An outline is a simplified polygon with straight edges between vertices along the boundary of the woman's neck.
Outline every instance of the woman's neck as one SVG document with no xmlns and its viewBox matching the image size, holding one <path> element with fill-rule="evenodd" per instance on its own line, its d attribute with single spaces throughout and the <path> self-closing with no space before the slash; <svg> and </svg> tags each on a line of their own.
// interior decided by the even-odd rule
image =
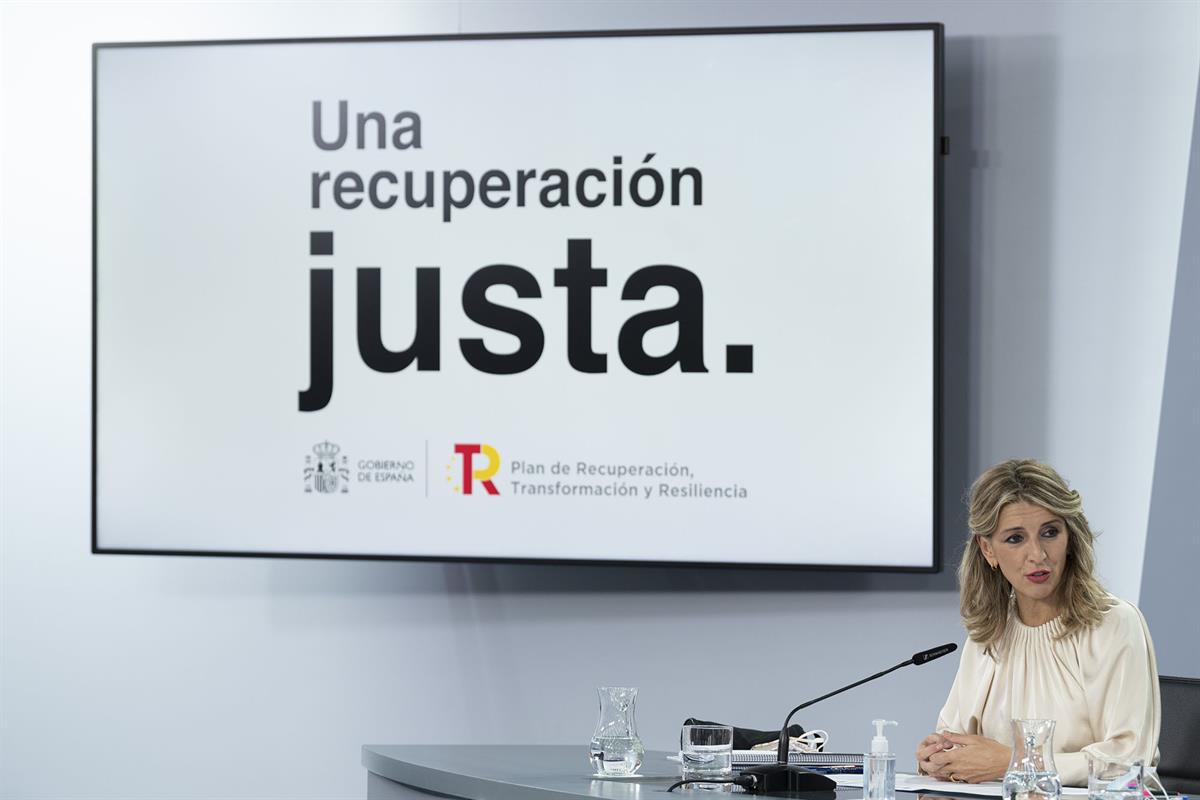
<svg viewBox="0 0 1200 800">
<path fill-rule="evenodd" d="M 1059 615 L 1060 609 L 1057 596 L 1041 599 L 1029 599 L 1017 593 L 1016 602 L 1018 617 L 1023 624 L 1030 627 L 1037 627 L 1050 621 Z"/>
</svg>

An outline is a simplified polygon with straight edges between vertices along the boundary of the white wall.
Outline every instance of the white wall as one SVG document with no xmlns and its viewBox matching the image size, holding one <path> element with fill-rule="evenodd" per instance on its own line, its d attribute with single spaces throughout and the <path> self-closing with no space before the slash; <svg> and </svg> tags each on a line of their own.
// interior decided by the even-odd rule
<svg viewBox="0 0 1200 800">
<path fill-rule="evenodd" d="M 1116 592 L 1135 600 L 1140 578 L 1197 75 L 1200 15 L 1194 3 L 825 2 L 819 3 L 461 2 L 297 4 L 8 4 L 0 6 L 2 355 L 0 545 L 0 795 L 14 798 L 355 797 L 364 794 L 357 747 L 364 742 L 564 742 L 584 744 L 592 729 L 595 685 L 628 681 L 642 687 L 639 721 L 648 745 L 665 749 L 688 714 L 769 728 L 785 705 L 892 663 L 915 649 L 962 637 L 951 576 L 474 566 L 97 556 L 89 555 L 90 297 L 90 44 L 95 41 L 683 26 L 940 20 L 947 26 L 947 123 L 955 144 L 946 175 L 945 525 L 948 541 L 962 531 L 957 499 L 972 474 L 997 459 L 1028 454 L 1051 459 L 1084 493 L 1093 523 L 1102 530 L 1101 567 Z M 812 710 L 800 721 L 829 728 L 836 747 L 859 749 L 874 715 L 901 720 L 897 744 L 906 753 L 933 722 L 955 666 L 948 660 L 897 674 Z"/>
<path fill-rule="evenodd" d="M 1195 494 L 1200 482 L 1200 138 L 1196 120 L 1200 115 L 1200 101 L 1194 117 L 1187 190 L 1174 295 L 1169 346 L 1156 457 L 1155 476 L 1148 527 L 1145 562 L 1142 574 L 1141 608 L 1148 619 L 1179 617 L 1181 625 L 1154 639 L 1160 674 L 1200 678 L 1200 638 L 1196 634 L 1195 621 L 1187 617 L 1196 603 L 1193 592 L 1195 567 L 1200 561 L 1200 537 L 1196 537 Z"/>
</svg>

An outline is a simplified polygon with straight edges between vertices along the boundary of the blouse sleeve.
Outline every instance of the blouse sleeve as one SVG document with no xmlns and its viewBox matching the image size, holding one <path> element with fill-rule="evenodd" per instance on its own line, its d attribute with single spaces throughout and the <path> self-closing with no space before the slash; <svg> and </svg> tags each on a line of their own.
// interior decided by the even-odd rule
<svg viewBox="0 0 1200 800">
<path fill-rule="evenodd" d="M 963 645 L 957 673 L 946 701 L 939 715 L 936 728 L 937 732 L 952 732 L 976 735 L 980 733 L 983 702 L 994 673 L 994 663 L 992 658 L 984 654 L 982 647 L 969 639 Z"/>
<path fill-rule="evenodd" d="M 1106 618 L 1080 648 L 1079 653 L 1092 730 L 1099 740 L 1083 747 L 1080 752 L 1055 754 L 1055 763 L 1064 785 L 1086 785 L 1089 754 L 1115 761 L 1131 762 L 1138 759 L 1148 766 L 1157 764 L 1161 709 L 1156 660 L 1150 634 L 1143 616 L 1137 608 L 1119 600 L 1106 614 Z"/>
</svg>

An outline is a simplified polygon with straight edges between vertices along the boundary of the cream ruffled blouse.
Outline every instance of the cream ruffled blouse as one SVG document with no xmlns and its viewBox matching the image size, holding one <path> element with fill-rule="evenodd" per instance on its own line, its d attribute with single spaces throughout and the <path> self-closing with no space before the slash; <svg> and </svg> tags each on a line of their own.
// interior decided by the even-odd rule
<svg viewBox="0 0 1200 800">
<path fill-rule="evenodd" d="M 1161 708 L 1156 661 L 1150 634 L 1143 616 L 1135 606 L 1117 598 L 1099 625 L 1056 640 L 1063 627 L 1057 618 L 1034 628 L 1020 622 L 1014 607 L 995 658 L 985 654 L 983 646 L 968 639 L 964 645 L 957 675 L 937 724 L 937 730 L 981 735 L 1012 747 L 1012 719 L 1045 718 L 1056 720 L 1053 738 L 1055 763 L 1064 785 L 1086 786 L 1088 769 L 1087 754 L 1128 762 L 1140 759 L 1148 765 L 1157 763 Z"/>
</svg>

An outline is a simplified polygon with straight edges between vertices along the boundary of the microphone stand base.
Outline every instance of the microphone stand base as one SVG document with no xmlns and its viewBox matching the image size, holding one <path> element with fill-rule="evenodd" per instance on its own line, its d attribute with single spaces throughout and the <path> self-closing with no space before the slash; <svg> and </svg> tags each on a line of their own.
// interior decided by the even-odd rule
<svg viewBox="0 0 1200 800">
<path fill-rule="evenodd" d="M 740 771 L 740 776 L 752 776 L 756 779 L 753 787 L 747 788 L 747 793 L 760 794 L 769 794 L 803 792 L 831 792 L 837 788 L 836 782 L 827 776 L 805 769 L 797 765 L 779 763 L 750 767 Z"/>
</svg>

